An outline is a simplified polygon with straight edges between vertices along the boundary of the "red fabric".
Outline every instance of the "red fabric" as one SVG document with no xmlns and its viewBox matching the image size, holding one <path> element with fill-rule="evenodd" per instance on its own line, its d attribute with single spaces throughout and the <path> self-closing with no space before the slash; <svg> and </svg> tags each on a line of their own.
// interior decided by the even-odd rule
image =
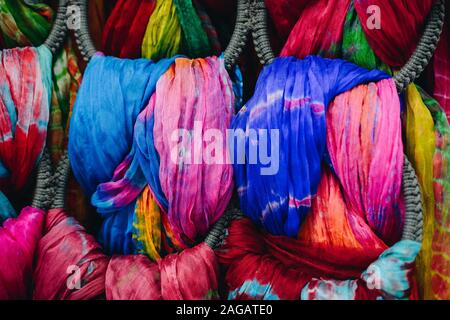
<svg viewBox="0 0 450 320">
<path fill-rule="evenodd" d="M 118 0 L 105 25 L 102 36 L 102 43 L 103 49 L 106 54 L 122 58 L 141 58 L 141 47 L 149 19 L 156 5 L 156 0 Z"/>
<path fill-rule="evenodd" d="M 402 67 L 411 56 L 416 47 L 419 40 L 422 36 L 426 19 L 434 1 L 432 0 L 410 0 L 406 1 L 388 0 L 361 0 L 354 1 L 355 7 L 369 43 L 377 56 L 385 63 L 392 67 Z M 369 29 L 370 24 L 366 22 L 374 15 L 372 11 L 367 9 L 374 4 L 380 8 L 380 20 L 381 24 L 380 29 Z"/>
<path fill-rule="evenodd" d="M 433 68 L 434 74 L 434 96 L 439 103 L 445 111 L 450 122 L 450 22 L 449 24 L 450 15 L 449 17 L 450 11 L 449 4 L 447 7 L 447 15 L 446 13 L 447 20 L 444 26 L 440 41 L 437 48 L 432 61 Z"/>
<path fill-rule="evenodd" d="M 296 24 L 302 11 L 308 6 L 310 6 L 315 0 L 265 0 L 266 5 L 269 15 L 272 20 L 274 24 L 278 34 L 282 38 L 283 44 Z"/>
<path fill-rule="evenodd" d="M 39 242 L 36 256 L 37 262 L 33 275 L 34 285 L 33 299 L 42 300 L 83 300 L 94 299 L 104 294 L 106 269 L 110 258 L 102 253 L 101 248 L 94 238 L 90 235 L 78 224 L 74 218 L 70 217 L 61 209 L 53 209 L 48 211 L 45 223 L 45 234 Z M 68 283 L 74 285 L 76 281 L 75 274 L 69 268 L 72 266 L 79 267 L 81 288 L 77 289 L 75 285 L 69 288 Z"/>
<path fill-rule="evenodd" d="M 187 249 L 177 254 L 172 254 L 156 262 L 152 262 L 146 257 L 142 255 L 118 256 L 113 257 L 108 268 L 106 279 L 106 299 L 111 300 L 201 300 L 217 297 L 218 285 L 218 266 L 214 252 L 210 247 L 203 243 L 195 247 Z"/>
<path fill-rule="evenodd" d="M 12 218 L 5 221 L 2 228 L 0 225 L 0 300 L 8 300 L 27 299 L 30 288 L 32 273 L 32 266 L 33 258 L 37 245 L 38 241 L 42 234 L 45 211 L 31 207 L 26 207 L 21 212 L 18 218 Z"/>
<path fill-rule="evenodd" d="M 335 57 L 335 56 L 342 40 L 343 28 L 349 5 L 351 0 L 342 0 L 336 1 L 320 0 L 308 5 L 300 14 L 298 21 L 290 34 L 288 39 L 280 55 L 283 56 L 294 56 L 301 59 L 309 55 L 324 55 L 328 57 Z M 287 15 L 285 17 L 292 16 L 294 15 Z"/>
</svg>

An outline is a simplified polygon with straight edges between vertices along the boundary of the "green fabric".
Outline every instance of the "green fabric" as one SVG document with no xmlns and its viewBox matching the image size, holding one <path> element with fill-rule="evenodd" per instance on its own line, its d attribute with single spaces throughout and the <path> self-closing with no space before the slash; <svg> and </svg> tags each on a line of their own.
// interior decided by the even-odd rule
<svg viewBox="0 0 450 320">
<path fill-rule="evenodd" d="M 206 33 L 203 27 L 200 19 L 193 5 L 191 0 L 174 0 L 177 16 L 182 29 L 182 47 L 184 52 L 190 57 L 194 58 L 201 57 L 205 57 L 211 54 L 212 50 Z"/>
<path fill-rule="evenodd" d="M 352 2 L 347 14 L 344 26 L 342 49 L 342 58 L 346 60 L 368 69 L 379 69 L 384 71 L 391 75 L 392 75 L 392 70 L 377 57 L 369 45 L 360 21 Z"/>
</svg>

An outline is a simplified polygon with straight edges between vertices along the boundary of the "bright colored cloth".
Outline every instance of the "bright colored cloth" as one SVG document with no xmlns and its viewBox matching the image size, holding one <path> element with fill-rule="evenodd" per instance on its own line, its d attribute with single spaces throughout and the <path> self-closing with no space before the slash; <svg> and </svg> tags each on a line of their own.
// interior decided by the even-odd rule
<svg viewBox="0 0 450 320">
<path fill-rule="evenodd" d="M 348 8 L 350 4 L 350 0 L 331 1 L 325 0 L 321 0 L 308 4 L 301 12 L 297 22 L 291 32 L 288 39 L 279 56 L 294 56 L 300 59 L 312 54 L 319 55 L 331 58 L 337 57 L 340 51 L 342 40 L 343 28 Z"/>
<path fill-rule="evenodd" d="M 107 20 L 103 30 L 102 39 L 102 44 L 103 50 L 106 54 L 122 58 L 137 58 L 141 57 L 141 45 L 144 37 L 148 22 L 156 5 L 156 0 L 135 0 L 133 1 L 119 0 L 115 5 L 113 10 Z"/>
<path fill-rule="evenodd" d="M 3 188 L 12 186 L 16 190 L 22 189 L 41 155 L 45 145 L 50 108 L 51 80 L 51 67 L 52 55 L 48 47 L 43 46 L 36 48 L 28 47 L 21 49 L 7 49 L 0 52 L 0 187 Z"/>
<path fill-rule="evenodd" d="M 17 218 L 11 218 L 5 221 L 0 228 L 0 300 L 26 300 L 31 289 L 32 279 L 32 269 L 35 253 L 39 240 L 42 235 L 43 225 L 45 217 L 45 212 L 41 210 L 30 207 L 25 207 Z"/>
<path fill-rule="evenodd" d="M 251 153 L 255 142 L 250 130 L 265 130 L 268 143 L 267 149 L 272 146 L 279 146 L 279 153 L 274 156 L 275 163 L 270 167 L 259 160 L 250 163 L 248 154 L 244 154 L 247 160 L 244 164 L 239 151 L 239 143 L 234 144 L 234 165 L 235 177 L 242 209 L 257 225 L 261 225 L 272 234 L 296 237 L 301 224 L 311 207 L 311 201 L 317 192 L 321 174 L 321 163 L 326 154 L 326 121 L 325 112 L 334 97 L 362 83 L 384 79 L 389 76 L 378 70 L 369 71 L 342 60 L 331 60 L 311 56 L 302 61 L 294 58 L 277 58 L 262 71 L 253 97 L 233 120 L 232 129 L 240 129 L 244 137 L 244 151 Z"/>
<path fill-rule="evenodd" d="M 362 217 L 376 234 L 388 245 L 392 245 L 399 240 L 403 229 L 403 210 L 401 210 L 401 192 L 402 172 L 404 160 L 400 115 L 400 103 L 394 81 L 390 79 L 367 85 L 362 85 L 337 97 L 329 108 L 327 116 L 327 142 L 329 154 L 334 171 L 339 179 L 345 198 L 347 207 Z"/>
<path fill-rule="evenodd" d="M 383 62 L 392 67 L 402 67 L 411 56 L 417 45 L 423 33 L 427 16 L 434 1 L 430 0 L 396 1 L 374 0 L 359 0 L 354 2 L 355 8 L 367 37 L 368 42 L 375 53 Z"/>
</svg>

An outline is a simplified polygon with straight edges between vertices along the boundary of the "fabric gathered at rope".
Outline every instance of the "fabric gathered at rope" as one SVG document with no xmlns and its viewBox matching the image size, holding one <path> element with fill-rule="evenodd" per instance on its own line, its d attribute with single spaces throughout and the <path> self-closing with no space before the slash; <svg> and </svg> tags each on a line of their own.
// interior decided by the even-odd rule
<svg viewBox="0 0 450 320">
<path fill-rule="evenodd" d="M 42 233 L 43 225 L 45 218 L 45 211 L 31 207 L 25 207 L 17 218 L 11 218 L 5 221 L 0 227 L 0 300 L 22 300 L 27 298 L 31 289 L 32 277 L 32 267 L 37 246 Z"/>
<path fill-rule="evenodd" d="M 259 174 L 251 165 L 234 167 L 241 198 L 241 207 L 258 224 L 258 205 L 268 210 L 262 220 L 269 233 L 274 229 L 270 224 L 281 226 L 291 223 L 294 215 L 303 210 L 303 222 L 297 234 L 292 235 L 278 231 L 271 235 L 259 232 L 245 219 L 233 222 L 224 247 L 219 252 L 220 262 L 228 266 L 226 279 L 230 299 L 256 298 L 261 299 L 293 299 L 306 298 L 310 299 L 333 298 L 343 299 L 416 298 L 415 283 L 409 280 L 415 258 L 420 248 L 420 243 L 410 241 L 397 243 L 403 228 L 403 205 L 401 195 L 401 185 L 403 161 L 403 146 L 401 138 L 400 103 L 393 80 L 380 71 L 370 72 L 343 61 L 309 57 L 302 61 L 291 58 L 278 58 L 262 72 L 254 97 L 237 117 L 238 128 L 261 129 L 265 122 L 271 129 L 280 128 L 283 135 L 280 144 L 280 162 L 286 164 L 286 169 L 280 166 L 279 176 L 272 180 Z M 313 191 L 311 181 L 306 187 L 311 193 L 297 198 L 309 201 L 294 201 L 294 192 L 303 186 L 304 177 L 322 177 Z M 370 266 L 378 258 L 374 265 L 382 269 L 378 290 L 369 289 L 366 283 L 374 280 Z M 335 85 L 322 94 L 322 107 L 319 111 L 320 100 L 315 96 L 313 83 Z M 327 132 L 320 136 L 320 130 L 311 131 L 322 116 L 325 128 L 325 110 Z M 295 71 L 304 61 L 309 61 L 308 78 Z M 307 155 L 298 164 L 291 160 L 311 150 L 319 150 L 316 157 Z M 318 168 L 310 175 L 311 164 L 307 159 L 317 159 L 314 163 L 328 165 L 332 168 Z M 315 145 L 304 141 L 307 132 L 312 132 Z M 351 70 L 353 82 L 345 80 L 345 70 Z M 298 170 L 301 163 L 309 165 L 305 174 Z M 294 84 L 302 85 L 303 91 L 294 92 Z M 325 107 L 335 95 L 335 89 L 338 95 L 329 107 Z M 274 122 L 267 123 L 267 119 L 279 119 L 280 123 Z M 265 199 L 267 203 L 256 203 L 258 199 Z M 328 79 L 321 79 L 322 70 Z M 258 190 L 258 197 L 249 197 Z M 269 198 L 276 195 L 281 201 Z M 285 94 L 277 97 L 277 90 Z M 285 222 L 278 217 L 288 217 Z M 370 81 L 378 83 L 360 84 Z M 304 92 L 311 93 L 307 98 Z M 298 115 L 302 110 L 304 117 Z M 244 120 L 238 119 L 246 114 Z"/>
<path fill-rule="evenodd" d="M 157 262 L 152 262 L 145 256 L 141 255 L 119 256 L 109 257 L 102 253 L 100 245 L 75 220 L 60 209 L 52 209 L 47 212 L 43 237 L 40 239 L 36 255 L 36 267 L 33 274 L 34 288 L 32 298 L 40 300 L 86 300 L 104 298 L 109 300 L 118 299 L 126 300 L 163 299 L 212 299 L 217 297 L 218 285 L 218 264 L 213 250 L 203 243 L 193 248 L 187 249 L 181 253 L 166 256 Z"/>
<path fill-rule="evenodd" d="M 274 151 L 273 146 L 279 145 L 279 155 L 275 154 L 275 160 L 279 158 L 278 167 L 276 162 L 271 168 L 259 161 L 251 164 L 247 153 L 245 164 L 238 156 L 238 145 L 234 144 L 234 167 L 236 183 L 243 212 L 250 217 L 257 225 L 261 225 L 272 234 L 296 237 L 301 223 L 310 209 L 312 199 L 316 194 L 321 172 L 321 163 L 326 157 L 326 119 L 325 114 L 329 104 L 335 96 L 360 84 L 385 79 L 388 75 L 380 71 L 369 71 L 342 60 L 332 60 L 310 56 L 303 60 L 292 58 L 278 58 L 263 70 L 258 81 L 255 94 L 233 120 L 232 128 L 245 131 L 245 152 L 251 152 L 250 146 L 255 138 L 250 136 L 249 129 L 271 132 L 275 129 L 274 137 L 279 139 L 272 142 L 272 134 L 267 133 L 268 149 Z M 264 174 L 262 171 L 276 169 L 274 174 Z M 378 215 L 377 211 L 370 214 Z"/>
<path fill-rule="evenodd" d="M 51 87 L 51 67 L 52 55 L 49 49 L 43 45 L 37 48 L 30 47 L 13 49 L 5 49 L 0 52 L 0 174 L 0 186 L 3 190 L 7 189 L 20 190 L 25 184 L 41 155 L 46 142 L 47 126 L 49 119 Z"/>
<path fill-rule="evenodd" d="M 225 138 L 234 108 L 233 86 L 224 67 L 223 59 L 215 57 L 191 60 L 182 57 L 162 60 L 156 63 L 144 59 L 126 60 L 96 55 L 89 64 L 75 106 L 70 129 L 69 155 L 75 176 L 104 220 L 100 233 L 100 241 L 107 253 L 145 253 L 154 258 L 171 252 L 170 248 L 184 248 L 192 245 L 205 236 L 210 227 L 222 215 L 231 196 L 233 181 L 232 167 L 227 160 L 226 138 L 220 142 L 214 141 L 214 150 L 208 149 L 208 132 L 218 132 Z M 223 162 L 210 164 L 204 155 L 208 150 L 216 152 L 213 158 Z M 159 254 L 155 248 L 163 249 Z"/>
</svg>

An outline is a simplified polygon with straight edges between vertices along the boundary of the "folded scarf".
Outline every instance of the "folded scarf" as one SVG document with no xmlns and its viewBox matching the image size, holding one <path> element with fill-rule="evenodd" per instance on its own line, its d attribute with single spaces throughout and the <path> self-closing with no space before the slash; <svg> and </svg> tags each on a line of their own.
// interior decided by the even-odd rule
<svg viewBox="0 0 450 320">
<path fill-rule="evenodd" d="M 232 129 L 241 129 L 241 133 L 245 134 L 243 146 L 234 143 L 234 165 L 235 177 L 242 209 L 256 224 L 261 225 L 272 234 L 281 235 L 297 236 L 300 226 L 311 206 L 311 200 L 315 196 L 320 179 L 322 161 L 326 153 L 326 121 L 325 112 L 334 97 L 362 83 L 384 79 L 388 76 L 380 71 L 368 71 L 341 60 L 330 60 L 317 57 L 309 57 L 304 60 L 298 60 L 294 58 L 278 58 L 261 72 L 254 95 L 233 121 Z M 243 164 L 242 150 L 237 149 L 244 147 L 245 152 L 252 152 L 250 145 L 255 143 L 249 129 L 266 131 L 268 146 L 279 145 L 279 154 L 272 155 L 279 163 L 272 163 L 272 168 L 261 162 L 251 163 L 247 154 Z M 272 144 L 271 139 L 280 139 Z M 271 136 L 275 128 L 277 135 Z"/>
<path fill-rule="evenodd" d="M 5 221 L 0 228 L 0 300 L 22 300 L 28 298 L 28 294 L 31 290 L 32 274 L 32 267 L 34 256 L 38 242 L 41 236 L 45 217 L 45 211 L 31 207 L 25 207 L 17 218 L 11 218 Z"/>
<path fill-rule="evenodd" d="M 374 0 L 360 0 L 354 2 L 355 7 L 369 43 L 374 52 L 383 62 L 392 67 L 402 67 L 411 56 L 417 45 L 423 33 L 427 16 L 434 1 L 430 0 L 396 1 Z M 379 28 L 374 22 L 379 22 Z"/>
<path fill-rule="evenodd" d="M 141 57 L 141 46 L 149 19 L 152 14 L 156 4 L 156 0 L 137 0 L 131 1 L 119 0 L 115 5 L 113 10 L 107 20 L 102 33 L 102 47 L 104 52 L 109 55 L 124 58 L 137 58 Z"/>
<path fill-rule="evenodd" d="M 48 47 L 42 46 L 37 48 L 9 49 L 1 51 L 0 56 L 0 169 L 0 185 L 3 189 L 12 185 L 15 190 L 22 189 L 41 155 L 45 145 L 50 106 L 51 82 L 51 63 L 52 55 Z"/>
<path fill-rule="evenodd" d="M 100 298 L 125 300 L 164 299 L 211 299 L 217 297 L 218 283 L 218 266 L 214 251 L 204 243 L 178 254 L 170 255 L 160 260 L 156 263 L 150 261 L 144 255 L 120 256 L 108 257 L 101 252 L 100 245 L 74 219 L 70 217 L 61 209 L 53 209 L 48 211 L 45 221 L 45 227 L 44 236 L 40 239 L 36 254 L 36 267 L 33 274 L 34 287 L 32 299 L 43 300 L 88 300 Z"/>
</svg>

